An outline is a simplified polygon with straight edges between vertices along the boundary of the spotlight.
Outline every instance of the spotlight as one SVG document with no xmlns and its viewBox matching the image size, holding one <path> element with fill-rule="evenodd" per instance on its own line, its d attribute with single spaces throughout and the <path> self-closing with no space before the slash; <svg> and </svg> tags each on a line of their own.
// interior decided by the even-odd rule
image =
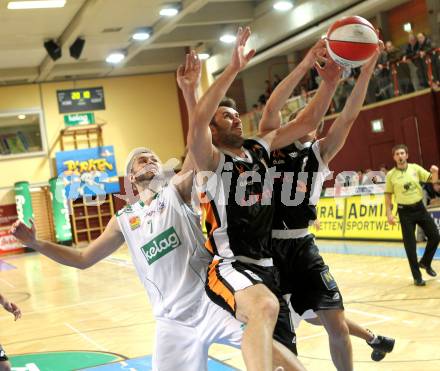
<svg viewBox="0 0 440 371">
<path fill-rule="evenodd" d="M 210 54 L 206 52 L 202 52 L 204 53 L 198 53 L 198 56 L 200 60 L 206 60 L 210 58 Z"/>
<path fill-rule="evenodd" d="M 152 34 L 152 28 L 150 27 L 144 27 L 146 28 L 142 28 L 136 29 L 132 36 L 132 39 L 138 41 L 144 41 L 150 38 Z"/>
<path fill-rule="evenodd" d="M 52 39 L 50 40 L 49 40 L 44 43 L 44 47 L 51 58 L 55 61 L 61 57 L 62 53 L 62 51 L 59 45 Z"/>
<path fill-rule="evenodd" d="M 225 34 L 220 37 L 220 41 L 224 43 L 230 44 L 235 42 L 236 40 L 236 36 L 231 34 Z"/>
<path fill-rule="evenodd" d="M 274 3 L 273 8 L 279 11 L 285 11 L 290 10 L 293 6 L 292 2 L 291 1 L 283 0 L 282 1 L 278 1 Z"/>
<path fill-rule="evenodd" d="M 72 44 L 69 49 L 70 53 L 70 55 L 72 58 L 79 59 L 84 47 L 85 43 L 85 39 L 81 37 L 78 37 Z"/>
<path fill-rule="evenodd" d="M 106 59 L 106 62 L 112 64 L 117 64 L 121 62 L 125 57 L 125 54 L 122 52 L 114 52 L 110 54 L 109 54 Z"/>
<path fill-rule="evenodd" d="M 163 7 L 160 11 L 160 15 L 163 16 L 172 17 L 178 14 L 180 10 L 180 8 L 179 4 L 175 4 L 173 5 L 167 5 Z"/>
</svg>

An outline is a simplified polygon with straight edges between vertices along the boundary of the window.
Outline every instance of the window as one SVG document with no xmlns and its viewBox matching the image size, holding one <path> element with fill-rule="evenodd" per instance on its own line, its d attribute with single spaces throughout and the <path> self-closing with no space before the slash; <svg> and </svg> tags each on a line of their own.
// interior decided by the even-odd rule
<svg viewBox="0 0 440 371">
<path fill-rule="evenodd" d="M 20 111 L 0 113 L 0 160 L 45 155 L 47 151 L 45 136 L 43 117 L 41 110 L 37 109 L 30 110 L 29 109 Z"/>
<path fill-rule="evenodd" d="M 377 133 L 384 132 L 384 128 L 383 121 L 382 119 L 371 120 L 371 129 L 373 133 Z"/>
</svg>

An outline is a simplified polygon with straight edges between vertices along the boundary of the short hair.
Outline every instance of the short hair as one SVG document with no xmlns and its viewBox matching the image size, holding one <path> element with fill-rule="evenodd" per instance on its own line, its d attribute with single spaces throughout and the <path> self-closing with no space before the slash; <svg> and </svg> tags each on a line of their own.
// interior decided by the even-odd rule
<svg viewBox="0 0 440 371">
<path fill-rule="evenodd" d="M 235 101 L 231 98 L 227 97 L 224 97 L 220 102 L 218 106 L 219 107 L 226 107 L 231 108 L 235 110 L 237 110 L 237 106 Z M 210 125 L 216 125 L 215 116 L 214 114 L 214 116 L 211 120 Z"/>
<path fill-rule="evenodd" d="M 235 100 L 232 100 L 234 99 L 228 97 L 224 97 L 219 104 L 218 107 L 227 107 L 232 108 L 236 110 L 237 110 L 237 106 Z"/>
<path fill-rule="evenodd" d="M 395 145 L 392 149 L 392 155 L 394 155 L 397 150 L 401 149 L 405 150 L 405 151 L 408 155 L 408 147 L 404 144 L 399 144 Z"/>
</svg>

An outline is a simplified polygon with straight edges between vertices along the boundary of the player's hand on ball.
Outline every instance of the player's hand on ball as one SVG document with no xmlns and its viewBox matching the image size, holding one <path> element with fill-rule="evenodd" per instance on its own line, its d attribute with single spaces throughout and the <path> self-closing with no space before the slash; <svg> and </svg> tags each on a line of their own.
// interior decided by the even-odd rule
<svg viewBox="0 0 440 371">
<path fill-rule="evenodd" d="M 303 60 L 303 62 L 308 68 L 312 68 L 317 62 L 326 63 L 327 63 L 328 59 L 326 58 L 327 52 L 326 48 L 325 41 L 324 39 L 320 39 L 308 52 Z"/>
<path fill-rule="evenodd" d="M 31 227 L 29 227 L 25 224 L 19 220 L 15 222 L 12 226 L 10 230 L 10 233 L 21 242 L 26 245 L 32 244 L 36 239 L 36 232 L 34 223 L 32 219 L 30 219 L 30 221 Z"/>
<path fill-rule="evenodd" d="M 337 84 L 339 81 L 341 77 L 342 71 L 343 69 L 335 62 L 334 62 L 330 57 L 324 66 L 325 67 L 321 67 L 318 63 L 315 63 L 315 67 L 319 75 L 322 79 L 324 81 L 329 84 Z"/>
</svg>

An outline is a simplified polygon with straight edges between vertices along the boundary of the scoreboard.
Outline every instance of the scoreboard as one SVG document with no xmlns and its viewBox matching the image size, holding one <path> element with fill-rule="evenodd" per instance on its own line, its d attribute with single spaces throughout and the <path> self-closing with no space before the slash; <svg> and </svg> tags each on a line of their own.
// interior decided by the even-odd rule
<svg viewBox="0 0 440 371">
<path fill-rule="evenodd" d="M 105 110 L 104 92 L 102 87 L 94 87 L 92 88 L 87 88 L 64 90 L 57 90 L 57 96 L 59 111 L 61 113 L 81 112 L 85 111 L 100 110 Z"/>
</svg>

